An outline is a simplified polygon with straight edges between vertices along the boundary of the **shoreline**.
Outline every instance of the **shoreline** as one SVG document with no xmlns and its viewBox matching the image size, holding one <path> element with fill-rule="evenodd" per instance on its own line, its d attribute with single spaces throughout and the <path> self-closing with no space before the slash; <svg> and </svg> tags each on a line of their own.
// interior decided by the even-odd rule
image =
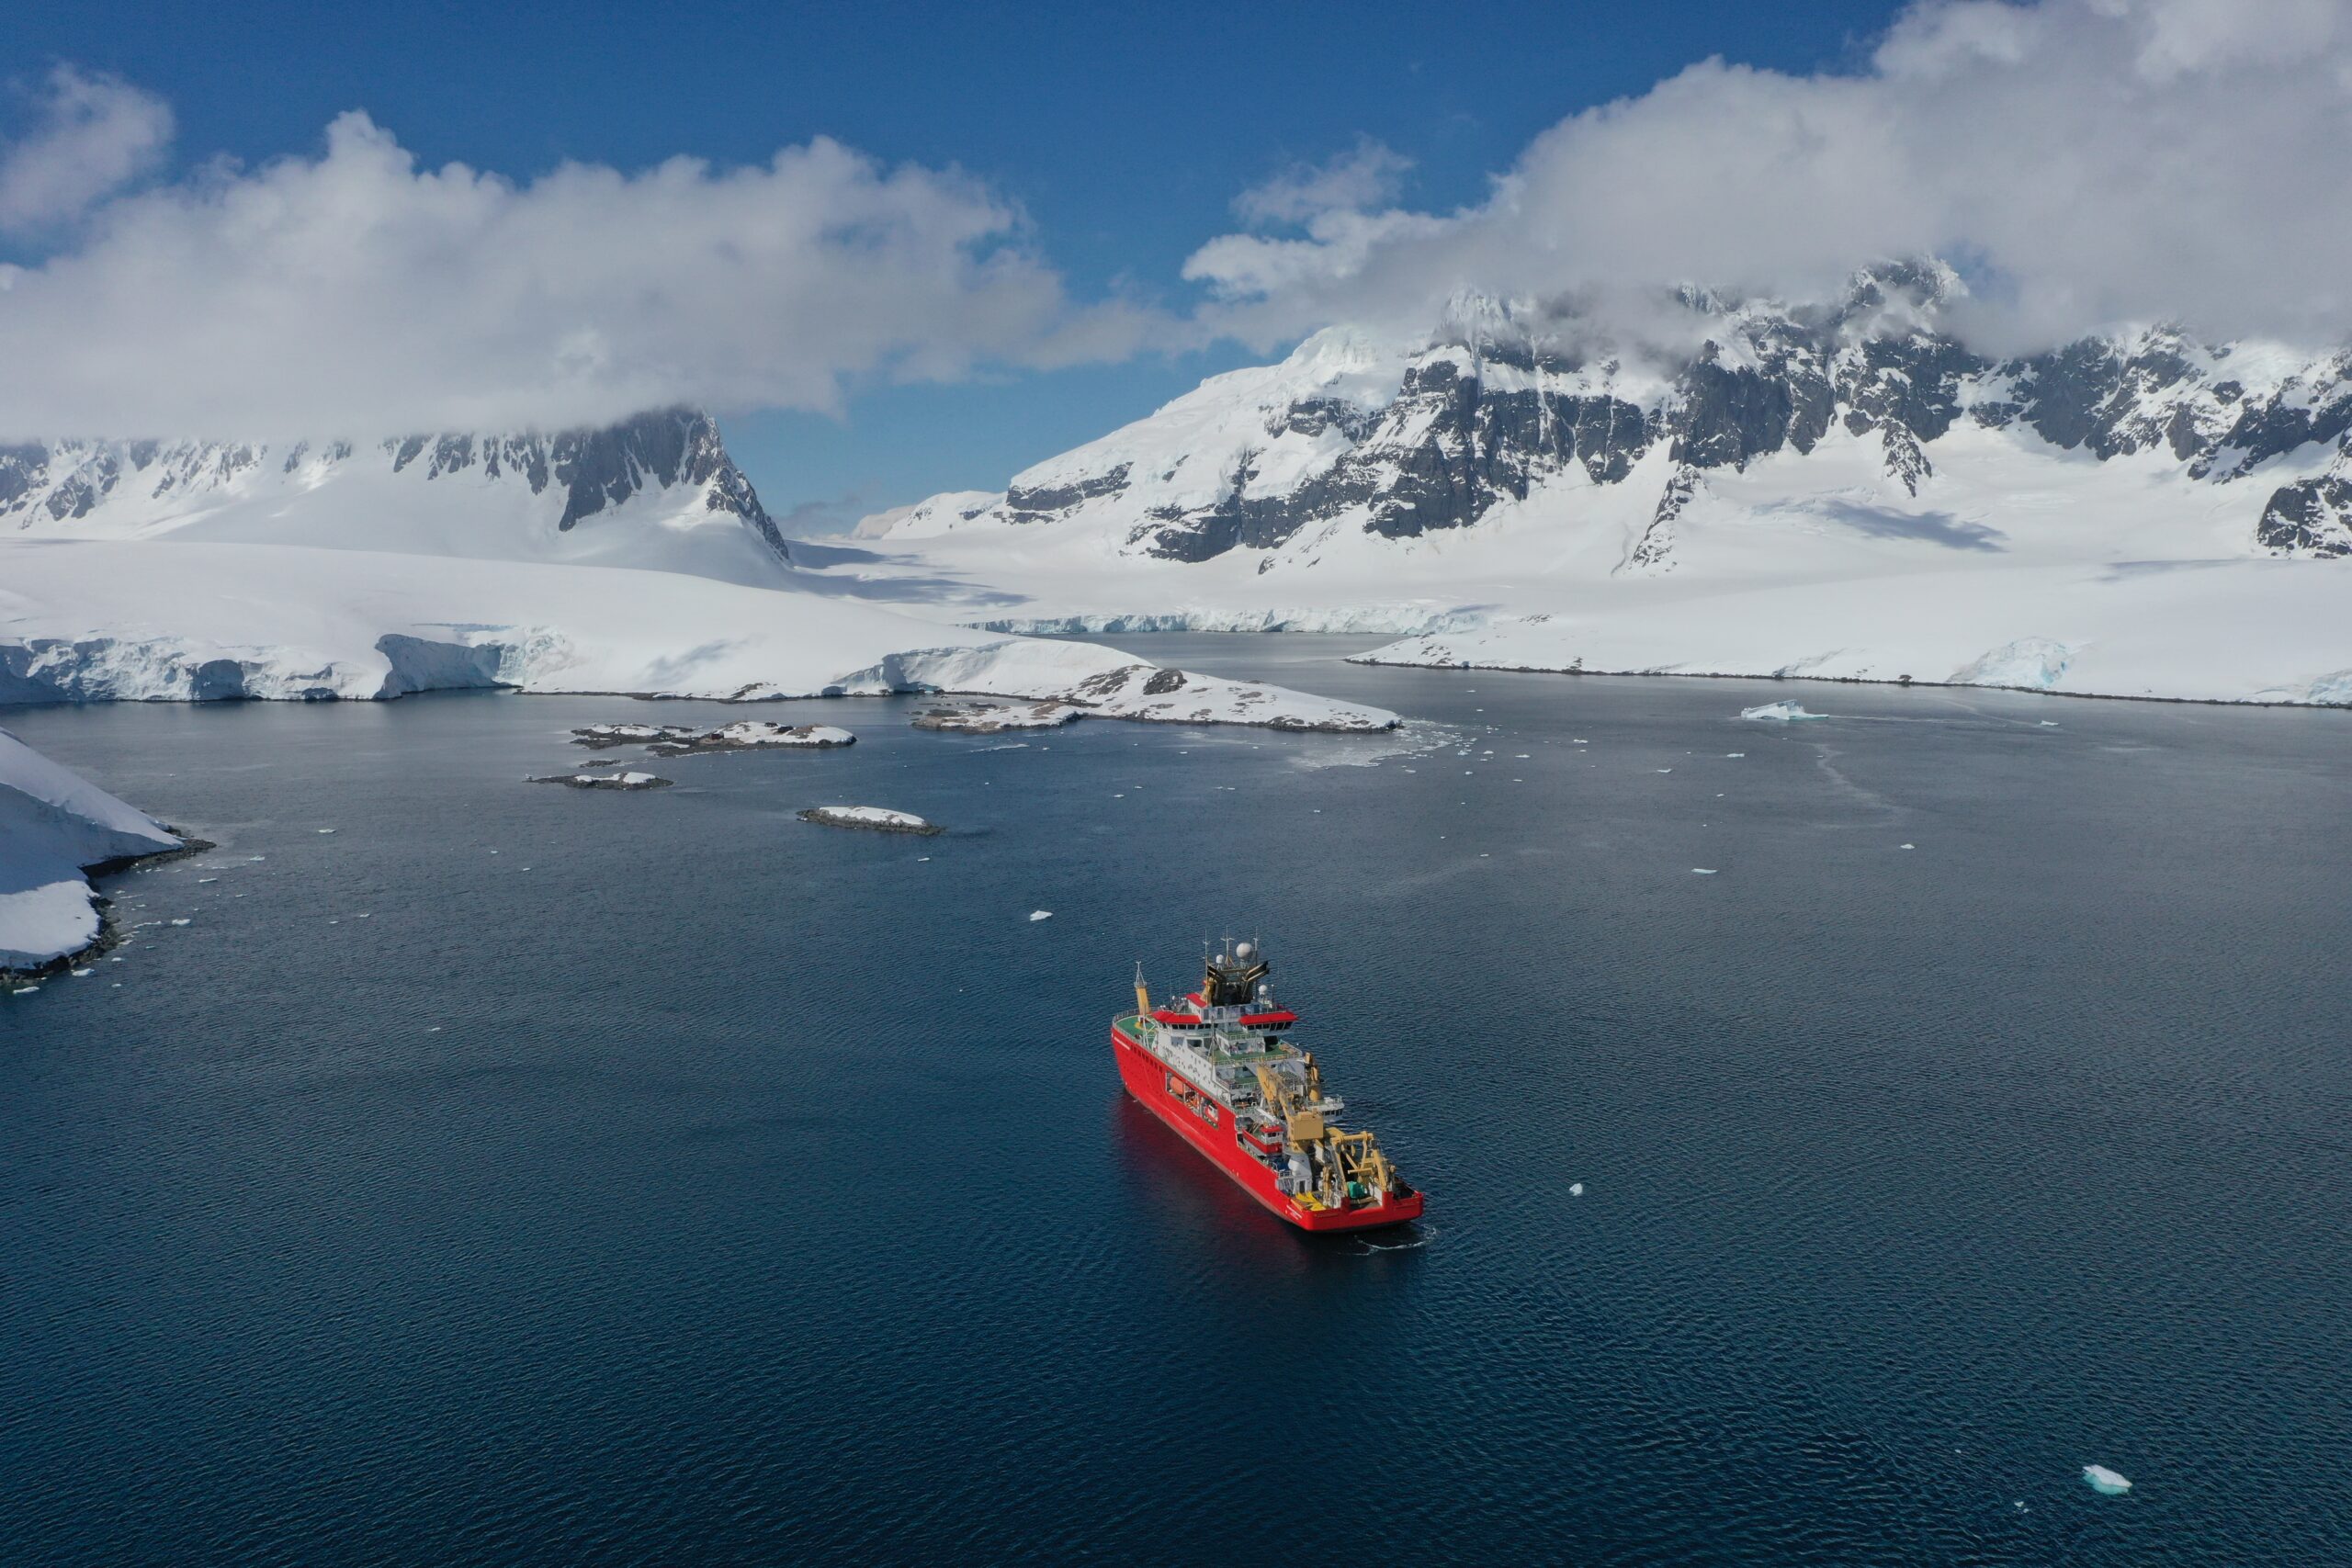
<svg viewBox="0 0 2352 1568">
<path fill-rule="evenodd" d="M 97 934 L 85 946 L 35 964 L 12 967 L 0 964 L 0 992 L 11 993 L 41 984 L 110 952 L 127 940 L 130 928 L 122 924 L 112 896 L 98 886 L 101 880 L 208 852 L 219 847 L 216 842 L 185 833 L 171 824 L 162 825 L 183 841 L 178 847 L 138 855 L 113 857 L 78 868 L 91 887 L 99 922 Z"/>
<path fill-rule="evenodd" d="M 1537 674 L 1571 678 L 1711 680 L 1923 688 L 1954 692 L 1998 692 L 2071 700 L 2141 703 L 2236 708 L 2288 709 L 2326 713 L 2352 713 L 2352 702 L 2332 703 L 2282 699 L 2172 696 L 2149 694 L 2117 694 L 1996 683 L 1840 676 L 1666 670 L 1614 671 L 1463 661 L 1411 661 L 1373 659 L 1365 655 L 1350 655 L 1342 661 L 1366 668 Z"/>
</svg>

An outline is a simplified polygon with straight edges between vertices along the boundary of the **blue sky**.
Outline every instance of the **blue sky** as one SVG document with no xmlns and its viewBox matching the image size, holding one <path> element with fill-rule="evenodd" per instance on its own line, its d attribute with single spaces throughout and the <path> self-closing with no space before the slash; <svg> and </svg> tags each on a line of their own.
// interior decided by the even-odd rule
<svg viewBox="0 0 2352 1568">
<path fill-rule="evenodd" d="M 1290 165 L 1330 158 L 1369 135 L 1412 160 L 1402 199 L 1425 211 L 1476 201 L 1537 133 L 1581 107 L 1642 91 L 1706 55 L 1800 73 L 1847 69 L 1899 9 L 1886 3 L 1275 5 L 1214 9 L 936 6 L 779 6 L 126 5 L 84 0 L 72 6 L 10 6 L 0 47 L 26 80 L 59 61 L 117 75 L 167 100 L 176 118 L 174 174 L 220 152 L 250 164 L 315 149 L 335 114 L 361 107 L 428 166 L 456 160 L 525 180 L 568 158 L 637 170 L 683 152 L 723 164 L 763 162 L 779 147 L 824 133 L 886 161 L 959 167 L 1023 209 L 1033 244 L 1082 302 L 1117 292 L 1178 309 L 1195 301 L 1179 269 L 1196 246 L 1233 228 L 1236 194 Z M 729 441 L 773 509 L 877 507 L 956 486 L 992 487 L 1019 468 L 1137 415 L 1214 371 L 1259 357 L 1228 344 L 1208 352 L 934 385 L 859 388 L 842 416 L 752 412 L 729 419 Z"/>
</svg>

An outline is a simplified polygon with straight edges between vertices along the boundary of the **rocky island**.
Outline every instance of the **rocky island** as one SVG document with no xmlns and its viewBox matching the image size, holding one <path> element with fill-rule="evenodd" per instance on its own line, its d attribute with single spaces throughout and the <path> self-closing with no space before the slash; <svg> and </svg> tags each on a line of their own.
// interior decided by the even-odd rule
<svg viewBox="0 0 2352 1568">
<path fill-rule="evenodd" d="M 867 805 L 808 807 L 797 813 L 799 819 L 822 825 L 875 831 L 934 836 L 945 831 L 942 827 L 912 814 Z"/>
</svg>

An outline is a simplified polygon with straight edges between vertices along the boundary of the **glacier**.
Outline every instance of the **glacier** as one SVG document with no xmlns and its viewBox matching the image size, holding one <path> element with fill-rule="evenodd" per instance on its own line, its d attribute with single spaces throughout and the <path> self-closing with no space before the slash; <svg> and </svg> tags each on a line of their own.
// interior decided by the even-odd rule
<svg viewBox="0 0 2352 1568">
<path fill-rule="evenodd" d="M 0 448 L 0 705 L 107 701 L 366 700 L 464 688 L 751 700 L 933 690 L 1068 701 L 1106 716 L 1347 730 L 1387 728 L 1395 715 L 1274 687 L 1162 670 L 1104 648 L 992 635 L 903 614 L 905 592 L 849 592 L 802 570 L 705 415 L 671 409 L 604 430 L 542 435 L 410 437 L 371 444 L 62 442 Z"/>
</svg>

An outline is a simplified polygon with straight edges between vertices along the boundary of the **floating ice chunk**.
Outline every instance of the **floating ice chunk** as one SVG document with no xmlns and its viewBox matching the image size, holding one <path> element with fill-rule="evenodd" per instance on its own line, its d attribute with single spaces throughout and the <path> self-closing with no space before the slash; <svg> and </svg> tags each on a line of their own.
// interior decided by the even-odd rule
<svg viewBox="0 0 2352 1568">
<path fill-rule="evenodd" d="M 40 990 L 40 987 L 37 985 L 26 985 L 16 987 L 11 994 L 17 995 L 29 995 Z"/>
<path fill-rule="evenodd" d="M 266 856 L 255 854 L 248 857 L 248 863 L 258 863 L 266 860 Z"/>
<path fill-rule="evenodd" d="M 2060 726 L 2054 721 L 2043 720 L 2038 722 L 2038 727 L 2046 728 L 2057 728 Z"/>
<path fill-rule="evenodd" d="M 320 835 L 330 835 L 335 833 L 336 829 L 333 828 L 322 828 L 316 830 Z"/>
<path fill-rule="evenodd" d="M 1568 1190 L 1569 1193 L 1572 1197 L 1579 1197 L 1583 1195 L 1584 1186 L 1581 1182 L 1576 1182 L 1571 1184 Z"/>
<path fill-rule="evenodd" d="M 2130 1491 L 2133 1483 L 2120 1472 L 2096 1463 L 2084 1465 L 2082 1473 L 2085 1480 L 2094 1490 L 2105 1495 L 2120 1495 Z"/>
<path fill-rule="evenodd" d="M 170 924 L 175 927 L 184 927 L 189 925 L 192 921 L 187 918 L 176 918 L 170 920 Z"/>
<path fill-rule="evenodd" d="M 1736 760 L 1745 758 L 1745 752 L 1733 752 L 1724 754 L 1726 758 Z"/>
<path fill-rule="evenodd" d="M 95 972 L 87 967 L 73 969 L 70 973 L 74 977 L 86 977 Z"/>
<path fill-rule="evenodd" d="M 1792 701 L 1781 701 L 1741 710 L 1740 717 L 1750 720 L 1785 722 L 1825 718 L 1829 716 L 1812 715 L 1799 703 Z"/>
<path fill-rule="evenodd" d="M 930 861 L 932 857 L 926 855 L 917 857 L 918 863 L 926 863 Z"/>
<path fill-rule="evenodd" d="M 1718 868 L 1691 868 L 1692 874 L 1706 875 L 1712 875 L 1718 874 Z"/>
<path fill-rule="evenodd" d="M 1912 843 L 1908 842 L 1905 842 L 1898 847 L 1902 850 L 1906 851 L 1914 850 L 1916 846 Z"/>
<path fill-rule="evenodd" d="M 214 883 L 218 881 L 218 877 L 203 877 L 198 879 L 198 885 L 203 885 Z"/>
<path fill-rule="evenodd" d="M 1654 771 L 1660 774 L 1669 774 L 1673 770 L 1670 768 L 1660 768 Z"/>
<path fill-rule="evenodd" d="M 1514 760 L 1531 760 L 1531 754 L 1524 753 L 1515 754 Z"/>
<path fill-rule="evenodd" d="M 1052 919 L 1052 911 L 1040 909 L 1032 912 L 1028 918 L 1032 923 Z"/>
</svg>

